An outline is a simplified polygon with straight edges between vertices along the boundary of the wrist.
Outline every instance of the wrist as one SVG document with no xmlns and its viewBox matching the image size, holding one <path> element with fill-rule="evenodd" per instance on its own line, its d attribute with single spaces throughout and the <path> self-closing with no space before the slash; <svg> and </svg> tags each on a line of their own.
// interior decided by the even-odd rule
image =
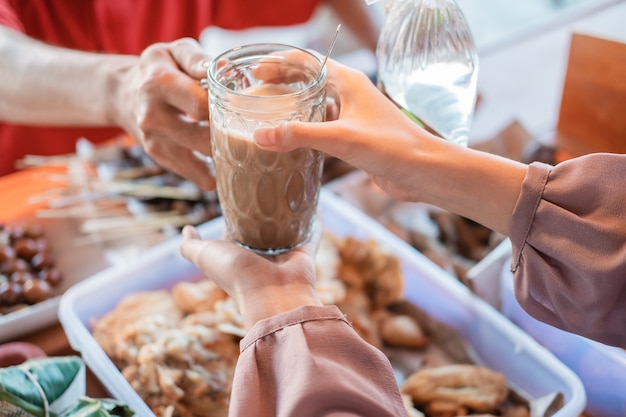
<svg viewBox="0 0 626 417">
<path fill-rule="evenodd" d="M 111 58 L 103 68 L 105 72 L 104 77 L 105 82 L 103 86 L 105 91 L 104 110 L 104 116 L 107 124 L 123 128 L 126 128 L 123 122 L 124 118 L 124 113 L 127 113 L 127 107 L 123 104 L 129 101 L 126 90 L 124 86 L 129 84 L 128 78 L 132 68 L 136 63 L 139 58 L 135 56 L 119 55 Z"/>
<path fill-rule="evenodd" d="M 289 311 L 305 305 L 319 306 L 323 305 L 314 288 L 304 284 L 292 284 L 288 285 L 267 286 L 256 289 L 253 293 L 239 294 L 236 299 L 246 329 L 250 328 L 258 321 L 272 317 L 281 313 Z"/>
</svg>

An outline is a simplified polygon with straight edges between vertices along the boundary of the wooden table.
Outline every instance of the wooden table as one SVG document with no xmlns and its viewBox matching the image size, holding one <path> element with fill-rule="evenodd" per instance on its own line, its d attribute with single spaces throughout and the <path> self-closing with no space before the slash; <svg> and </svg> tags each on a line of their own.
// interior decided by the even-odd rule
<svg viewBox="0 0 626 417">
<path fill-rule="evenodd" d="M 39 195 L 53 187 L 59 186 L 56 182 L 50 179 L 52 174 L 58 174 L 64 172 L 63 168 L 46 167 L 17 172 L 0 178 L 0 194 L 3 202 L 0 206 L 0 221 L 11 222 L 24 217 L 43 207 L 43 204 L 32 204 L 32 197 Z M 80 355 L 71 348 L 63 329 L 56 321 L 53 325 L 26 335 L 18 337 L 15 341 L 29 342 L 38 346 L 49 356 Z M 110 396 L 104 387 L 91 372 L 87 369 L 87 395 L 98 398 Z M 80 270 L 80 265 L 74 263 L 81 262 L 81 256 L 73 256 L 67 267 Z M 87 266 L 93 270 L 84 270 L 80 273 L 85 274 L 94 270 L 105 267 L 104 263 L 97 263 Z"/>
</svg>

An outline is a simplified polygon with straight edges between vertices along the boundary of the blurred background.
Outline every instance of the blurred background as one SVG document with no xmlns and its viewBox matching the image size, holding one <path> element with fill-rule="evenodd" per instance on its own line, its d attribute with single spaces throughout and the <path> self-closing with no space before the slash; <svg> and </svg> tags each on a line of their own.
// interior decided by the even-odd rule
<svg viewBox="0 0 626 417">
<path fill-rule="evenodd" d="M 566 70 L 570 39 L 573 33 L 583 33 L 626 43 L 626 25 L 622 22 L 626 12 L 626 1 L 619 0 L 457 0 L 469 23 L 480 55 L 478 86 L 480 106 L 475 115 L 470 134 L 470 144 L 491 139 L 512 123 L 519 122 L 531 135 L 547 145 L 551 143 L 558 116 L 564 75 Z M 328 7 L 321 7 L 309 23 L 295 27 L 266 29 L 262 28 L 238 32 L 226 31 L 216 28 L 207 29 L 201 38 L 203 45 L 214 55 L 235 45 L 263 40 L 289 43 L 325 52 L 339 21 Z M 332 53 L 335 59 L 368 73 L 373 79 L 376 75 L 376 59 L 373 51 L 363 48 L 351 33 L 343 28 Z M 385 17 L 385 1 L 378 1 L 367 7 L 379 28 Z"/>
</svg>

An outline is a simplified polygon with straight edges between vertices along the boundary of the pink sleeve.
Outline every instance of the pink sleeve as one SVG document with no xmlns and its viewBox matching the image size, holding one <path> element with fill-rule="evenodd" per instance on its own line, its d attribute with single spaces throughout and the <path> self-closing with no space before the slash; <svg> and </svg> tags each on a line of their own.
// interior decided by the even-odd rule
<svg viewBox="0 0 626 417">
<path fill-rule="evenodd" d="M 325 416 L 359 416 L 366 417 L 405 416 L 406 414 L 391 365 L 382 352 L 363 341 L 356 333 L 336 306 L 319 307 L 305 306 L 257 323 L 241 342 L 241 353 L 235 371 L 229 413 L 230 417 L 243 416 L 302 417 Z"/>
<path fill-rule="evenodd" d="M 511 238 L 513 249 L 512 269 L 514 273 L 516 297 L 524 308 L 537 319 L 560 328 L 607 344 L 626 347 L 626 225 L 626 155 L 608 154 L 593 154 L 563 162 L 553 167 L 538 163 L 531 163 L 512 217 Z"/>
</svg>

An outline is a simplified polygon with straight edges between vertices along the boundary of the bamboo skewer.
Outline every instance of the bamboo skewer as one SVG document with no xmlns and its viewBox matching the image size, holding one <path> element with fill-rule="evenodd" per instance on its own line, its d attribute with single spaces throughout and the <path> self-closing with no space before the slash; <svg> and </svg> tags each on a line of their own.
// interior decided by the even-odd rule
<svg viewBox="0 0 626 417">
<path fill-rule="evenodd" d="M 120 228 L 126 229 L 137 228 L 158 229 L 166 227 L 180 227 L 188 224 L 200 222 L 202 219 L 202 213 L 192 213 L 181 215 L 172 211 L 166 212 L 153 213 L 140 217 L 126 216 L 98 219 L 89 219 L 84 222 L 81 227 L 81 231 L 85 233 L 95 233 Z"/>
</svg>

